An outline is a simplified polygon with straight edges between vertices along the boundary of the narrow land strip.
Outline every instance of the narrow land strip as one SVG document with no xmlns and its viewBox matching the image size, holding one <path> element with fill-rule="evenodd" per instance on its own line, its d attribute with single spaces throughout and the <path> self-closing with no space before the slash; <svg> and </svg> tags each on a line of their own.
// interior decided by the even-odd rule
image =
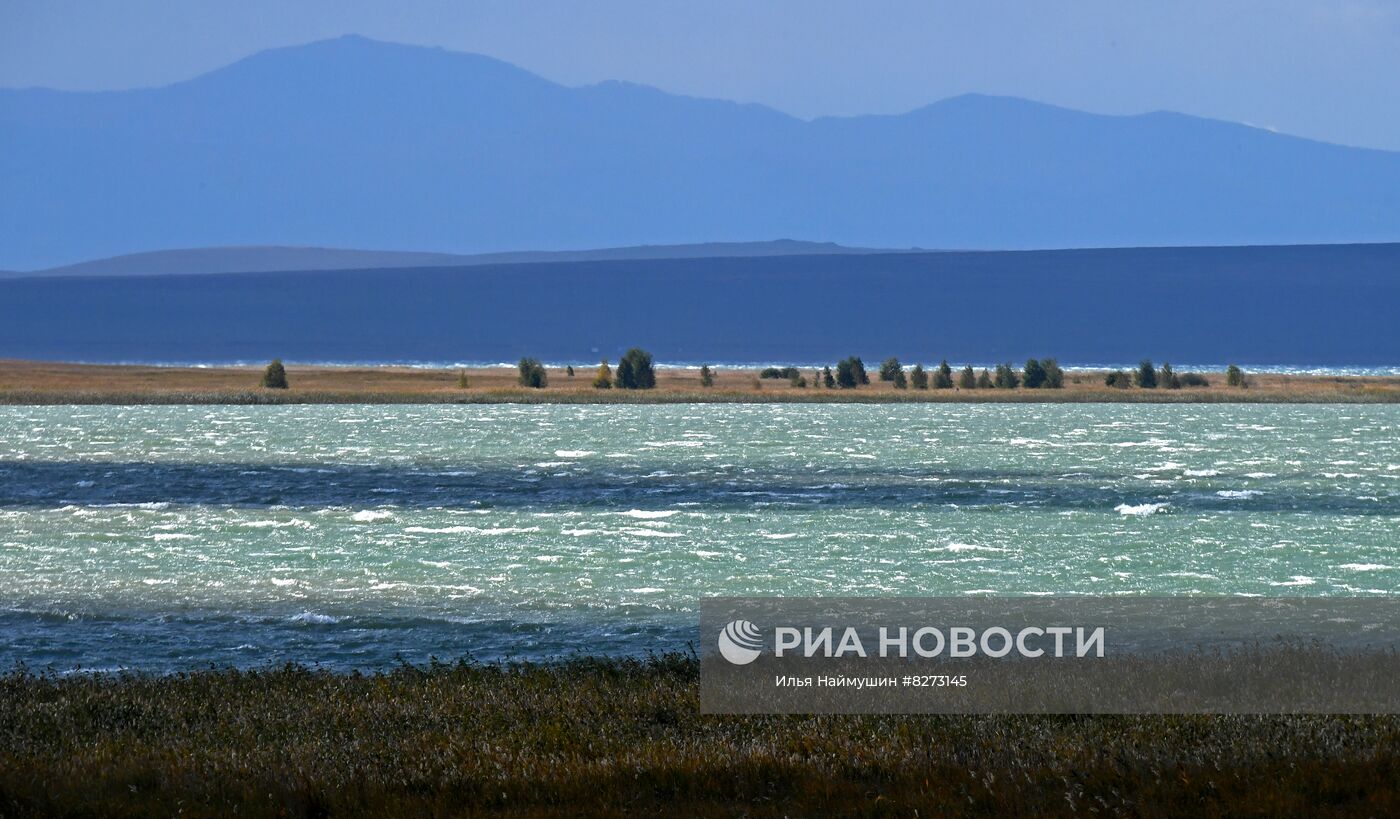
<svg viewBox="0 0 1400 819">
<path fill-rule="evenodd" d="M 697 369 L 658 366 L 656 388 L 651 390 L 595 389 L 592 384 L 596 364 L 578 363 L 571 378 L 564 368 L 547 367 L 548 385 L 541 389 L 520 387 L 515 368 L 428 369 L 398 366 L 287 366 L 289 389 L 260 388 L 262 367 L 174 367 L 135 365 L 106 365 L 0 360 L 0 404 L 180 404 L 431 403 L 693 403 L 813 402 L 1126 403 L 1400 403 L 1400 377 L 1249 374 L 1247 388 L 1228 387 L 1224 372 L 1203 373 L 1210 386 L 1173 389 L 1106 386 L 1104 372 L 1068 371 L 1062 389 L 900 389 L 871 375 L 871 383 L 854 389 L 820 388 L 812 368 L 800 370 L 808 386 L 797 386 L 784 379 L 759 379 L 759 369 L 716 369 L 712 387 L 703 387 Z"/>
</svg>

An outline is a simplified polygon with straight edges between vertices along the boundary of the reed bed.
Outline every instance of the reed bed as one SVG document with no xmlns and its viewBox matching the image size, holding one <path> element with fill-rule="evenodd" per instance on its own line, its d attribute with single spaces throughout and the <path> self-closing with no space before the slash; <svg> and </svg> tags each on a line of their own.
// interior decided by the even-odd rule
<svg viewBox="0 0 1400 819">
<path fill-rule="evenodd" d="M 340 674 L 297 666 L 153 676 L 132 674 L 34 674 L 22 668 L 0 678 L 0 816 L 214 816 L 671 814 L 675 815 L 1145 815 L 1400 815 L 1400 719 L 1393 717 L 1045 717 L 724 717 L 699 715 L 697 664 L 691 655 L 666 655 L 643 660 L 576 659 L 553 664 L 405 666 L 378 674 Z"/>
</svg>

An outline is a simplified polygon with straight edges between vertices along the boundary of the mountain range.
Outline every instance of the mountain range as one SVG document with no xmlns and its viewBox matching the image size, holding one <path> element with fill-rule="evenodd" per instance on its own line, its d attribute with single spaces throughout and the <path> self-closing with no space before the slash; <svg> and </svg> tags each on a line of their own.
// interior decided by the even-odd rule
<svg viewBox="0 0 1400 819">
<path fill-rule="evenodd" d="M 101 257 L 167 248 L 261 245 L 411 249 L 455 254 L 796 238 L 872 247 L 997 248 L 1400 241 L 1400 154 L 1313 142 L 1247 126 L 1170 113 L 1120 117 L 1095 115 L 1014 99 L 972 95 L 948 99 L 899 116 L 798 119 L 761 106 L 685 97 L 619 81 L 569 88 L 489 57 L 379 42 L 353 36 L 260 53 L 197 78 L 159 88 L 106 92 L 0 89 L 0 268 L 34 270 Z"/>
</svg>

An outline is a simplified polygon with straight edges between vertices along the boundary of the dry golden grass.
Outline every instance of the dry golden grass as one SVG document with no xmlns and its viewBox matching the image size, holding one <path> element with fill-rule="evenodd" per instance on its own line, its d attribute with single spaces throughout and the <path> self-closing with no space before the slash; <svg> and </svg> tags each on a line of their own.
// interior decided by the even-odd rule
<svg viewBox="0 0 1400 819">
<path fill-rule="evenodd" d="M 459 370 L 394 367 L 288 367 L 289 390 L 267 390 L 259 387 L 261 368 L 242 367 L 203 368 L 81 364 L 0 360 L 0 404 L 49 403 L 435 403 L 514 402 L 537 403 L 626 403 L 796 401 L 1139 402 L 1311 402 L 1386 403 L 1400 401 L 1400 377 L 1251 375 L 1248 390 L 1226 387 L 1224 373 L 1208 373 L 1210 387 L 1173 390 L 1116 389 L 1104 386 L 1102 373 L 1069 373 L 1062 390 L 896 390 L 891 384 L 877 381 L 854 390 L 827 390 L 811 386 L 815 373 L 804 369 L 808 388 L 793 387 L 785 380 L 759 380 L 757 370 L 717 370 L 715 386 L 703 389 L 697 370 L 660 367 L 655 391 L 598 390 L 591 387 L 596 364 L 578 364 L 571 379 L 562 368 L 548 368 L 549 386 L 541 390 L 520 388 L 514 368 L 469 368 L 467 390 L 458 387 Z"/>
</svg>

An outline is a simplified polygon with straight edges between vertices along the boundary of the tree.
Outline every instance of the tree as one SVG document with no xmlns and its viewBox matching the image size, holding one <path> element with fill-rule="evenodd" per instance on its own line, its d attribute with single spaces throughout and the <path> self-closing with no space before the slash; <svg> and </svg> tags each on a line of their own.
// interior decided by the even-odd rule
<svg viewBox="0 0 1400 819">
<path fill-rule="evenodd" d="M 855 369 L 855 363 L 856 359 L 848 358 L 838 362 L 835 378 L 836 384 L 842 389 L 852 389 L 857 387 L 859 383 L 859 379 Z"/>
<path fill-rule="evenodd" d="M 714 383 L 714 374 L 710 367 L 706 364 L 700 368 L 700 382 L 702 387 L 707 388 L 713 387 Z"/>
<path fill-rule="evenodd" d="M 1129 375 L 1122 370 L 1116 370 L 1108 373 L 1105 377 L 1105 384 L 1110 387 L 1120 388 L 1124 389 L 1131 386 L 1131 379 Z"/>
<path fill-rule="evenodd" d="M 869 385 L 870 381 L 862 360 L 860 357 L 851 357 L 853 372 L 859 385 Z"/>
<path fill-rule="evenodd" d="M 1045 383 L 1047 376 L 1045 369 L 1037 359 L 1028 359 L 1025 364 L 1023 370 L 1023 384 L 1028 389 L 1034 389 L 1041 388 Z"/>
<path fill-rule="evenodd" d="M 1044 384 L 1044 388 L 1055 389 L 1059 389 L 1063 388 L 1064 378 L 1064 372 L 1059 366 L 1056 359 L 1043 359 L 1040 363 L 1046 374 L 1046 379 Z"/>
<path fill-rule="evenodd" d="M 1182 384 L 1178 376 L 1174 372 L 1170 364 L 1164 362 L 1158 370 L 1157 375 L 1160 386 L 1167 389 L 1180 389 Z"/>
<path fill-rule="evenodd" d="M 1135 382 L 1138 387 L 1146 389 L 1155 389 L 1158 385 L 1158 381 L 1156 372 L 1151 361 L 1145 359 L 1140 363 L 1135 375 Z"/>
<path fill-rule="evenodd" d="M 538 360 L 531 358 L 522 358 L 518 364 L 520 385 L 525 387 L 538 389 L 546 387 L 548 382 L 546 371 L 543 366 Z"/>
<path fill-rule="evenodd" d="M 951 368 L 946 359 L 941 361 L 934 378 L 934 387 L 938 389 L 948 389 L 953 387 L 953 381 Z"/>
<path fill-rule="evenodd" d="M 822 386 L 827 389 L 833 389 L 836 385 L 836 381 L 829 366 L 824 366 L 822 371 L 821 382 Z"/>
<path fill-rule="evenodd" d="M 651 389 L 655 387 L 655 376 L 652 355 L 638 348 L 630 348 L 620 360 L 615 379 L 616 387 L 623 389 Z"/>
<path fill-rule="evenodd" d="M 978 386 L 976 376 L 972 367 L 968 364 L 960 372 L 958 386 L 962 389 L 974 389 Z"/>
<path fill-rule="evenodd" d="M 1237 365 L 1230 364 L 1227 369 L 1227 385 L 1231 387 L 1244 388 L 1248 386 L 1245 374 Z"/>
<path fill-rule="evenodd" d="M 908 388 L 908 383 L 906 375 L 902 368 L 901 368 L 895 372 L 893 380 L 893 386 L 897 389 L 903 390 Z"/>
<path fill-rule="evenodd" d="M 575 377 L 575 371 L 571 364 L 566 367 L 566 373 L 567 377 L 571 378 Z"/>
<path fill-rule="evenodd" d="M 925 390 L 929 388 L 929 378 L 928 374 L 924 369 L 921 364 L 916 364 L 911 370 L 909 376 L 910 385 L 915 389 L 921 390 Z"/>
<path fill-rule="evenodd" d="M 468 377 L 465 370 L 459 370 L 457 385 L 459 389 L 467 389 L 469 385 Z"/>
<path fill-rule="evenodd" d="M 976 386 L 980 389 L 988 389 L 994 386 L 990 373 L 984 367 L 980 372 L 977 378 Z"/>
<path fill-rule="evenodd" d="M 902 371 L 902 367 L 899 361 L 896 357 L 890 357 L 880 365 L 878 378 L 882 381 L 894 381 L 896 373 Z"/>
<path fill-rule="evenodd" d="M 274 359 L 265 369 L 262 378 L 261 384 L 264 388 L 275 389 L 287 389 L 289 387 L 285 369 L 280 359 Z"/>
<path fill-rule="evenodd" d="M 997 365 L 995 379 L 994 383 L 996 388 L 1003 389 L 1016 389 L 1019 385 L 1019 379 L 1014 369 L 1011 364 L 1009 362 Z"/>
<path fill-rule="evenodd" d="M 598 367 L 592 386 L 597 389 L 610 389 L 613 385 L 613 373 L 607 361 L 603 359 Z"/>
</svg>

